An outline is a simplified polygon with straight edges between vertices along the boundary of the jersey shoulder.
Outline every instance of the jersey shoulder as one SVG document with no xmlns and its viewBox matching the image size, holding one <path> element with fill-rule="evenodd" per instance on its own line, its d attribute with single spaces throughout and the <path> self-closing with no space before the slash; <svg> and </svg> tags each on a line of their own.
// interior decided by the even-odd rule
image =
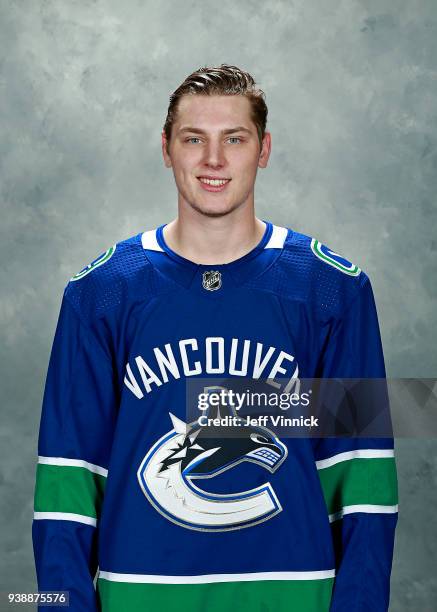
<svg viewBox="0 0 437 612">
<path fill-rule="evenodd" d="M 64 296 L 85 319 L 92 318 L 110 310 L 129 300 L 130 296 L 135 294 L 135 289 L 140 287 L 140 295 L 145 293 L 151 282 L 150 275 L 151 267 L 145 255 L 141 240 L 142 232 L 116 243 L 101 253 L 78 272 L 70 278 L 64 290 Z"/>
<path fill-rule="evenodd" d="M 356 278 L 361 280 L 367 276 L 361 268 L 316 238 L 308 235 L 291 230 L 289 230 L 284 244 L 285 258 L 291 265 L 300 267 L 309 271 L 319 271 L 323 274 L 330 275 L 339 282 L 349 282 L 349 284 L 359 284 L 359 281 L 345 281 L 348 277 L 352 279 Z"/>
<path fill-rule="evenodd" d="M 305 302 L 313 311 L 317 311 L 322 316 L 339 316 L 359 292 L 361 287 L 369 281 L 367 274 L 358 266 L 316 238 L 289 229 L 284 245 L 282 254 L 278 261 L 276 273 L 281 279 L 282 292 L 287 297 Z"/>
</svg>

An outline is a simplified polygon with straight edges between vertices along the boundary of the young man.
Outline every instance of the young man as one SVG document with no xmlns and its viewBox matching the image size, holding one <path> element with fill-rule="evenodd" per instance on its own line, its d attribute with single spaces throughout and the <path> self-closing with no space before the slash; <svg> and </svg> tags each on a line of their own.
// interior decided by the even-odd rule
<svg viewBox="0 0 437 612">
<path fill-rule="evenodd" d="M 178 192 L 178 217 L 170 223 L 119 242 L 73 277 L 65 289 L 48 370 L 40 429 L 33 536 L 39 590 L 69 591 L 71 611 L 131 612 L 135 610 L 222 611 L 265 610 L 307 612 L 382 612 L 388 609 L 390 575 L 397 510 L 396 476 L 392 438 L 280 438 L 267 429 L 257 428 L 243 441 L 209 441 L 201 427 L 186 419 L 186 385 L 197 377 L 244 377 L 289 380 L 284 389 L 299 378 L 384 378 L 385 369 L 371 284 L 364 272 L 314 239 L 255 217 L 254 188 L 257 170 L 267 166 L 271 148 L 264 97 L 249 74 L 231 65 L 196 70 L 172 95 L 162 136 L 163 161 L 173 171 Z"/>
</svg>

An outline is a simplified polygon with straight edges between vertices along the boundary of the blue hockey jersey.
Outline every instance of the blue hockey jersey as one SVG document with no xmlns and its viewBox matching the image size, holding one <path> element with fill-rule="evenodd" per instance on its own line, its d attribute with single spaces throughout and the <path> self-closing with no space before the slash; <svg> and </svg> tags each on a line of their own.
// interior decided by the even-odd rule
<svg viewBox="0 0 437 612">
<path fill-rule="evenodd" d="M 392 438 L 266 438 L 252 435 L 248 443 L 224 455 L 219 443 L 213 448 L 186 423 L 186 384 L 197 377 L 293 378 L 385 378 L 385 370 L 375 305 L 370 280 L 360 269 L 313 238 L 266 222 L 265 234 L 257 246 L 242 258 L 225 265 L 198 265 L 178 255 L 165 244 L 162 226 L 117 243 L 72 278 L 64 291 L 47 374 L 40 427 L 32 533 L 39 590 L 69 591 L 71 612 L 208 611 L 384 612 L 388 609 L 390 576 L 397 511 L 397 482 Z"/>
</svg>

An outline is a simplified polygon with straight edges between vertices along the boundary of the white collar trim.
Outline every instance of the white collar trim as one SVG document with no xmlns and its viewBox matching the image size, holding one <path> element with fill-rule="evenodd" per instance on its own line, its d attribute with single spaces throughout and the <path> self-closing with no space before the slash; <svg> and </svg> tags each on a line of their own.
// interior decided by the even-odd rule
<svg viewBox="0 0 437 612">
<path fill-rule="evenodd" d="M 288 233 L 288 229 L 284 227 L 273 225 L 273 230 L 270 238 L 268 242 L 264 248 L 267 249 L 282 249 L 284 245 Z"/>
<path fill-rule="evenodd" d="M 163 252 L 163 250 L 160 246 L 157 241 L 156 234 L 156 229 L 143 232 L 141 240 L 143 248 L 146 250 L 158 251 Z"/>
</svg>

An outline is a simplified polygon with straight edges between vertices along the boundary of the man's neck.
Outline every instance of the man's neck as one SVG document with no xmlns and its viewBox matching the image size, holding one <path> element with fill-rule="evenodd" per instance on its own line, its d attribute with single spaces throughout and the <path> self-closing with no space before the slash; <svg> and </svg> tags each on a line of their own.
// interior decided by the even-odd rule
<svg viewBox="0 0 437 612">
<path fill-rule="evenodd" d="M 261 240 L 264 234 L 266 226 L 264 222 L 257 218 L 252 211 L 246 212 L 235 211 L 222 217 L 209 217 L 201 214 L 191 215 L 180 215 L 164 227 L 164 238 L 168 246 L 179 255 L 193 262 L 206 265 L 213 264 L 226 264 L 240 258 L 252 250 Z"/>
</svg>

